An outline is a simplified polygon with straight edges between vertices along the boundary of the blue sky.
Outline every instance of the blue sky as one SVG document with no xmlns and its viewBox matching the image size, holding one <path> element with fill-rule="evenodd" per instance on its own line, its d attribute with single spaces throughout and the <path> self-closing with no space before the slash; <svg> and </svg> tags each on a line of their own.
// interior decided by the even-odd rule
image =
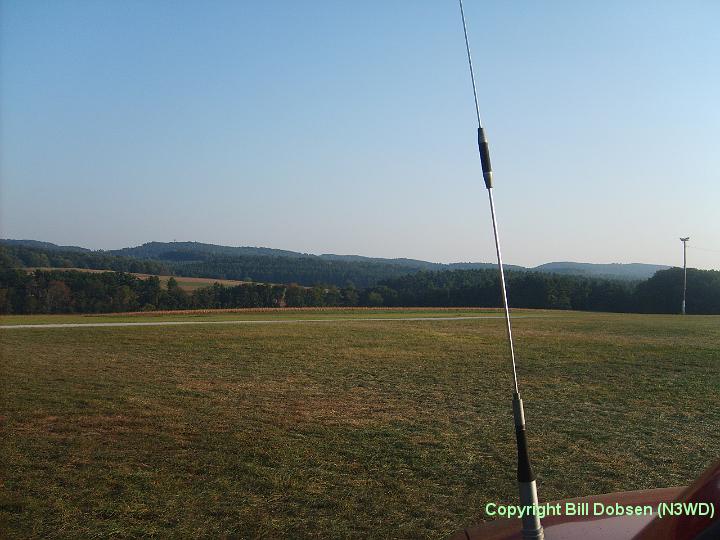
<svg viewBox="0 0 720 540">
<path fill-rule="evenodd" d="M 444 261 L 491 261 L 494 255 L 489 212 L 475 145 L 475 119 L 458 7 L 456 1 L 325 1 L 291 2 L 61 1 L 0 1 L 0 233 L 2 237 L 38 239 L 97 248 L 116 248 L 156 240 L 191 240 L 232 245 L 257 245 L 317 253 L 347 253 Z M 717 36 L 720 5 L 717 1 L 466 2 L 466 13 L 478 79 L 481 111 L 490 139 L 503 247 L 508 263 L 532 265 L 553 261 L 682 263 L 681 235 L 691 235 L 690 265 L 720 269 L 720 40 Z"/>
</svg>

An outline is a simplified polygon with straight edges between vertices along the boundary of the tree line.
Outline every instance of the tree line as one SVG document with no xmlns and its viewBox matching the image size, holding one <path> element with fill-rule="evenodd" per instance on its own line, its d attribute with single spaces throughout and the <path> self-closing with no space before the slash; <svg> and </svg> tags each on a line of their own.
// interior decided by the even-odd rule
<svg viewBox="0 0 720 540">
<path fill-rule="evenodd" d="M 294 282 L 306 286 L 321 284 L 343 287 L 352 284 L 358 287 L 367 287 L 386 279 L 402 276 L 420 270 L 405 266 L 362 261 L 327 260 L 318 258 L 309 258 L 273 256 L 242 256 L 208 255 L 204 260 L 198 261 L 198 255 L 190 252 L 186 255 L 196 260 L 182 261 L 183 252 L 174 252 L 175 262 L 167 263 L 177 275 L 208 278 L 280 283 Z"/>
<path fill-rule="evenodd" d="M 271 307 L 496 307 L 501 305 L 498 276 L 494 270 L 464 270 L 417 273 L 383 281 L 377 285 L 358 289 L 353 286 L 317 285 L 312 287 L 250 283 L 231 286 L 216 284 L 189 292 L 180 288 L 174 277 L 163 284 L 157 276 L 143 279 L 124 272 L 34 271 L 12 268 L 0 269 L 0 313 L 30 314 L 35 313 L 96 313 L 147 310 Z M 677 313 L 682 299 L 682 269 L 675 268 L 658 272 L 646 281 L 632 282 L 564 275 L 523 272 L 508 272 L 508 294 L 511 307 L 647 313 Z M 687 312 L 693 314 L 720 314 L 720 272 L 688 269 Z"/>
<path fill-rule="evenodd" d="M 13 244 L 0 244 L 0 268 L 73 268 L 110 270 L 126 272 L 262 282 L 267 283 L 297 283 L 304 286 L 323 284 L 346 287 L 350 285 L 366 287 L 385 279 L 397 277 L 421 270 L 410 266 L 369 261 L 328 260 L 317 257 L 293 257 L 270 255 L 230 255 L 177 250 L 163 254 L 164 260 L 144 259 L 109 254 L 105 252 L 54 250 Z"/>
<path fill-rule="evenodd" d="M 509 306 L 517 308 L 558 309 L 612 312 L 661 313 L 678 313 L 682 300 L 683 270 L 678 267 L 656 272 L 650 279 L 639 281 L 629 281 L 560 274 L 506 271 Z M 424 272 L 384 281 L 368 290 L 377 294 L 384 306 L 453 307 L 471 306 L 492 307 L 501 305 L 499 277 L 496 270 L 462 270 L 445 272 Z M 688 269 L 687 280 L 687 294 L 688 314 L 720 314 L 720 271 Z"/>
<path fill-rule="evenodd" d="M 0 244 L 0 268 L 73 268 L 107 270 L 122 272 L 143 273 L 161 275 L 169 275 L 173 272 L 169 265 L 159 261 L 136 259 L 119 256 L 115 256 L 100 252 L 61 250 L 46 249 L 10 244 Z"/>
<path fill-rule="evenodd" d="M 341 289 L 334 287 L 303 287 L 298 285 L 242 284 L 235 286 L 225 286 L 218 283 L 189 292 L 182 289 L 174 277 L 170 277 L 164 285 L 158 276 L 142 278 L 123 272 L 108 272 L 94 273 L 71 270 L 36 270 L 30 273 L 21 269 L 0 269 L 0 313 L 7 314 L 68 313 L 99 313 L 164 310 L 230 308 L 351 306 L 360 305 L 362 294 L 352 287 Z"/>
</svg>

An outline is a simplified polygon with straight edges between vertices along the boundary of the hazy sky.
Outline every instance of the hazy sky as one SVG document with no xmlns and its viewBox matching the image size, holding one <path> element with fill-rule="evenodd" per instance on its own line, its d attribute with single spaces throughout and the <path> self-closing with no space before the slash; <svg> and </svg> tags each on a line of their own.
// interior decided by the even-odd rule
<svg viewBox="0 0 720 540">
<path fill-rule="evenodd" d="M 0 1 L 0 237 L 37 239 L 96 248 L 113 248 L 172 239 L 282 248 L 315 253 L 347 253 L 444 261 L 491 261 L 494 255 L 489 211 L 477 156 L 474 112 L 458 6 L 454 0 L 402 1 L 59 1 Z M 506 261 L 527 266 L 555 260 L 682 264 L 681 235 L 691 235 L 690 266 L 720 269 L 720 1 L 480 1 L 466 0 L 466 13 L 477 73 L 482 113 L 490 140 L 496 180 L 495 194 Z"/>
</svg>

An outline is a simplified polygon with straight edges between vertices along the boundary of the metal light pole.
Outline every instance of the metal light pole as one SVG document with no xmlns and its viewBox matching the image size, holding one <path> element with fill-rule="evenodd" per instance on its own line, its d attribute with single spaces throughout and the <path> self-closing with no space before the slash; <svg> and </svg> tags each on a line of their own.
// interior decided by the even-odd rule
<svg viewBox="0 0 720 540">
<path fill-rule="evenodd" d="M 687 274 L 687 243 L 691 237 L 679 238 L 683 243 L 683 264 L 684 270 L 683 293 L 683 297 L 681 311 L 682 315 L 686 315 L 686 296 Z"/>
</svg>

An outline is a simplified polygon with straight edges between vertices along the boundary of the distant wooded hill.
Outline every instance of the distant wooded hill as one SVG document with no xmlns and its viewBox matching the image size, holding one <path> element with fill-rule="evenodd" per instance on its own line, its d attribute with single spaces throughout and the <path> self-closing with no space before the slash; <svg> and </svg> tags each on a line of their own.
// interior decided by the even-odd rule
<svg viewBox="0 0 720 540">
<path fill-rule="evenodd" d="M 194 242 L 150 242 L 140 246 L 107 251 L 111 254 L 151 260 L 195 262 L 205 261 L 212 257 L 222 256 L 227 258 L 260 256 L 273 257 L 284 257 L 296 259 L 310 259 L 331 262 L 391 265 L 420 270 L 467 269 L 477 269 L 493 267 L 493 263 L 457 263 L 445 264 L 405 258 L 377 258 L 354 255 L 347 255 L 325 254 L 319 255 L 262 247 L 234 247 Z M 505 265 L 511 269 L 522 269 L 522 267 L 511 265 Z"/>
<path fill-rule="evenodd" d="M 136 248 L 108 251 L 92 251 L 74 246 L 62 246 L 34 241 L 0 241 L 0 313 L 55 313 L 197 308 L 308 306 L 472 306 L 487 307 L 500 305 L 498 273 L 490 263 L 463 263 L 448 265 L 408 259 L 377 259 L 355 256 L 313 255 L 262 248 L 237 248 L 194 243 L 150 243 Z M 510 305 L 520 307 L 624 312 L 677 313 L 682 297 L 682 269 L 648 265 L 599 265 L 567 262 L 546 264 L 534 269 L 507 266 Z M 689 269 L 688 274 L 688 313 L 720 314 L 720 272 Z M 129 273 L 171 275 L 262 282 L 266 284 L 214 285 L 187 292 L 173 279 L 166 279 L 168 287 L 162 288 L 159 278 L 139 279 Z M 72 271 L 37 270 L 30 273 L 23 269 L 39 267 L 111 270 L 116 272 L 95 273 Z"/>
<path fill-rule="evenodd" d="M 308 286 L 322 284 L 342 287 L 351 284 L 361 288 L 375 285 L 381 281 L 400 277 L 422 271 L 471 270 L 493 268 L 494 263 L 468 262 L 444 264 L 405 258 L 392 259 L 330 254 L 317 255 L 262 247 L 235 247 L 193 242 L 151 242 L 135 247 L 104 251 L 93 251 L 75 246 L 59 246 L 51 243 L 32 240 L 0 240 L 0 257 L 5 267 L 70 267 L 104 269 L 134 272 L 280 283 L 296 283 Z M 509 270 L 527 271 L 635 281 L 649 278 L 658 271 L 670 267 L 662 265 L 640 264 L 599 264 L 568 262 L 551 262 L 532 268 L 510 265 L 504 267 Z"/>
</svg>

